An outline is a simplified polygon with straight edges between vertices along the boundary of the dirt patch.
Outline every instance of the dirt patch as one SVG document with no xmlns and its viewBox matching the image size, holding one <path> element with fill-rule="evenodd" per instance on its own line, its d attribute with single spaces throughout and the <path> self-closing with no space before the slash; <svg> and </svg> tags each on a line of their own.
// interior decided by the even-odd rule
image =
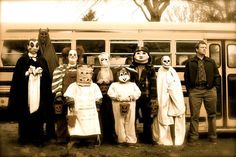
<svg viewBox="0 0 236 157">
<path fill-rule="evenodd" d="M 236 139 L 235 134 L 219 134 L 218 144 L 213 144 L 207 141 L 206 135 L 202 135 L 200 141 L 194 145 L 186 143 L 182 146 L 170 146 L 150 145 L 146 144 L 138 143 L 134 146 L 130 147 L 106 144 L 98 146 L 92 147 L 83 147 L 73 146 L 69 151 L 66 146 L 57 145 L 54 143 L 47 143 L 44 147 L 40 148 L 33 145 L 28 145 L 24 146 L 17 144 L 17 123 L 11 123 L 5 122 L 0 124 L 1 125 L 0 132 L 0 156 L 7 157 L 200 157 L 235 157 L 236 155 Z"/>
</svg>

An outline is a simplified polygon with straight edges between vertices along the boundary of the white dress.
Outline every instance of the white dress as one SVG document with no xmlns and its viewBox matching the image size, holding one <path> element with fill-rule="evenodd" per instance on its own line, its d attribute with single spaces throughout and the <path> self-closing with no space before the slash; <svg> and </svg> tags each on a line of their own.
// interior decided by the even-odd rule
<svg viewBox="0 0 236 157">
<path fill-rule="evenodd" d="M 68 126 L 69 133 L 71 136 L 75 135 L 79 136 L 83 136 L 96 135 L 101 134 L 99 121 L 98 114 L 96 106 L 96 101 L 102 98 L 102 94 L 97 84 L 93 83 L 92 82 L 90 86 L 80 86 L 75 82 L 69 86 L 64 94 L 65 97 L 70 97 L 74 99 L 75 101 L 75 112 L 77 117 L 76 120 L 75 126 L 73 127 Z M 68 111 L 68 115 L 73 114 Z"/>
<path fill-rule="evenodd" d="M 162 67 L 159 68 L 157 75 L 157 88 L 158 100 L 159 108 L 157 117 L 154 118 L 153 127 L 153 140 L 157 142 L 159 144 L 168 145 L 172 145 L 174 144 L 171 137 L 170 126 L 174 124 L 175 132 L 175 145 L 182 145 L 184 141 L 186 129 L 185 126 L 185 106 L 181 83 L 179 79 L 178 75 L 175 70 L 171 67 L 168 70 Z"/>
</svg>

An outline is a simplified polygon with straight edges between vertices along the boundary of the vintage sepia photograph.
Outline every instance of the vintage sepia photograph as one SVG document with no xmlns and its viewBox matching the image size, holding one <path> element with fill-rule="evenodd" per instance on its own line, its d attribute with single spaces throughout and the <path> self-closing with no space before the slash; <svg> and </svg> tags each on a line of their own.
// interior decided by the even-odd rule
<svg viewBox="0 0 236 157">
<path fill-rule="evenodd" d="M 234 93 L 236 88 L 236 0 L 0 0 L 0 156 L 5 157 L 200 157 L 236 157 L 236 97 Z"/>
</svg>

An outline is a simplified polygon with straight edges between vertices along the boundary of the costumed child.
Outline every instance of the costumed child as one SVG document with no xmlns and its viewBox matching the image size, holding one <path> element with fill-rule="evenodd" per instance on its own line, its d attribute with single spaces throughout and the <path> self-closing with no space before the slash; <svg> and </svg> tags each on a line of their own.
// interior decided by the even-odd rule
<svg viewBox="0 0 236 157">
<path fill-rule="evenodd" d="M 137 141 L 136 133 L 135 128 L 135 116 L 136 100 L 140 97 L 141 93 L 140 89 L 138 87 L 134 82 L 130 82 L 130 72 L 131 68 L 127 68 L 123 67 L 117 72 L 118 82 L 113 82 L 110 86 L 108 90 L 108 95 L 111 97 L 112 101 L 112 105 L 115 121 L 115 130 L 118 137 L 118 141 L 116 141 L 120 144 L 129 144 L 131 145 L 136 143 Z M 134 71 L 134 69 L 131 70 Z"/>
<path fill-rule="evenodd" d="M 153 124 L 153 140 L 159 144 L 166 145 L 182 145 L 184 141 L 185 137 L 185 106 L 181 83 L 177 73 L 176 73 L 175 69 L 171 67 L 170 62 L 170 56 L 163 56 L 161 60 L 162 64 L 158 71 L 157 76 L 157 84 L 158 102 L 159 108 L 157 117 L 155 117 Z"/>
<path fill-rule="evenodd" d="M 78 58 L 82 58 L 81 57 L 83 53 L 83 49 L 76 48 L 78 49 L 74 50 L 71 50 L 71 49 L 67 47 L 62 50 L 62 55 L 65 56 L 66 60 L 64 60 L 64 64 L 61 65 L 54 70 L 53 76 L 52 87 L 52 91 L 55 96 L 54 101 L 55 114 L 56 122 L 56 130 L 57 140 L 58 144 L 65 144 L 68 142 L 69 138 L 68 130 L 67 125 L 67 118 L 66 118 L 68 107 L 65 103 L 65 98 L 63 95 L 66 90 L 71 83 L 76 82 L 76 81 Z"/>
<path fill-rule="evenodd" d="M 112 103 L 110 98 L 107 94 L 108 89 L 110 85 L 113 81 L 113 73 L 110 67 L 110 57 L 108 53 L 106 52 L 102 52 L 99 56 L 98 54 L 98 59 L 101 67 L 95 70 L 94 72 L 93 79 L 98 85 L 101 91 L 103 96 L 102 100 L 102 104 L 100 105 L 100 109 L 99 114 L 101 127 L 102 135 L 102 142 L 105 143 L 114 143 L 116 138 L 114 124 L 114 117 L 112 109 Z"/>
<path fill-rule="evenodd" d="M 93 69 L 91 66 L 87 65 L 79 65 L 77 68 L 77 77 L 76 82 L 70 84 L 64 94 L 64 97 L 66 97 L 66 103 L 69 106 L 67 118 L 68 118 L 68 128 L 71 139 L 71 141 L 73 137 L 92 137 L 90 136 L 96 137 L 97 142 L 101 142 L 99 140 L 99 136 L 101 133 L 96 103 L 101 104 L 102 94 L 97 84 L 92 82 Z M 73 141 L 72 141 L 68 144 L 73 144 Z"/>
<path fill-rule="evenodd" d="M 30 39 L 27 46 L 28 52 L 18 59 L 14 71 L 10 93 L 8 108 L 10 113 L 13 117 L 17 118 L 18 122 L 18 126 L 19 142 L 22 144 L 32 143 L 37 145 L 42 146 L 44 142 L 44 135 L 43 124 L 48 117 L 51 117 L 51 111 L 53 111 L 51 85 L 51 81 L 49 71 L 46 60 L 38 53 L 39 47 L 38 41 L 35 39 Z"/>
<path fill-rule="evenodd" d="M 153 143 L 152 136 L 152 131 L 151 127 L 153 120 L 154 115 L 155 117 L 155 112 L 157 100 L 156 81 L 156 75 L 155 70 L 151 62 L 151 57 L 149 51 L 147 47 L 138 47 L 133 54 L 133 61 L 130 67 L 136 70 L 138 74 L 130 76 L 132 77 L 131 81 L 134 81 L 138 86 L 141 91 L 141 97 L 137 100 L 136 105 L 137 103 L 136 112 L 136 119 L 137 119 L 141 122 L 143 122 L 143 130 L 142 134 L 141 139 L 142 142 L 151 144 Z"/>
</svg>

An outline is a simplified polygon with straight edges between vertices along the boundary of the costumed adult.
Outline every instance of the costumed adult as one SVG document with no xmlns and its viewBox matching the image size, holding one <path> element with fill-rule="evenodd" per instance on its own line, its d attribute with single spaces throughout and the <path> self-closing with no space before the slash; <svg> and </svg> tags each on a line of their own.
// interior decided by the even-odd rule
<svg viewBox="0 0 236 157">
<path fill-rule="evenodd" d="M 53 44 L 51 42 L 49 34 L 49 29 L 41 29 L 40 27 L 38 37 L 40 51 L 45 59 L 46 59 L 48 66 L 51 79 L 53 77 L 53 73 L 56 67 L 57 68 L 59 65 L 59 61 L 54 48 Z"/>
<path fill-rule="evenodd" d="M 185 137 L 185 106 L 181 83 L 177 73 L 176 73 L 175 69 L 171 67 L 170 56 L 163 56 L 161 60 L 162 65 L 159 69 L 157 75 L 157 85 L 158 103 L 159 107 L 157 117 L 154 118 L 153 127 L 153 140 L 161 145 L 182 145 L 184 141 Z"/>
<path fill-rule="evenodd" d="M 77 77 L 76 82 L 70 84 L 65 93 L 64 92 L 64 97 L 66 97 L 66 102 L 69 106 L 68 113 L 68 126 L 69 134 L 71 138 L 76 137 L 89 137 L 93 136 L 98 138 L 101 133 L 99 121 L 97 108 L 97 104 L 95 103 L 101 103 L 102 95 L 102 94 L 97 84 L 92 82 L 92 79 L 93 69 L 91 66 L 87 65 L 80 65 L 77 69 Z M 99 142 L 99 139 L 95 139 L 98 140 Z"/>
<path fill-rule="evenodd" d="M 65 99 L 63 95 L 66 90 L 71 83 L 76 82 L 77 68 L 78 56 L 81 56 L 83 53 L 83 49 L 78 48 L 75 50 L 71 50 L 71 49 L 67 47 L 62 50 L 62 55 L 65 56 L 66 60 L 64 60 L 64 64 L 61 65 L 54 70 L 53 76 L 52 87 L 52 91 L 55 96 L 54 101 L 54 106 L 56 118 L 56 130 L 57 140 L 58 144 L 65 144 L 68 142 L 69 138 L 68 130 L 67 125 L 67 118 L 66 118 L 68 106 L 65 103 Z"/>
<path fill-rule="evenodd" d="M 114 117 L 112 109 L 112 103 L 110 98 L 107 94 L 108 89 L 110 85 L 113 81 L 113 73 L 110 67 L 110 57 L 108 53 L 106 52 L 102 52 L 98 57 L 99 62 L 101 67 L 96 69 L 94 72 L 93 79 L 94 83 L 95 81 L 99 87 L 101 91 L 103 96 L 102 100 L 102 104 L 100 105 L 99 114 L 100 121 L 102 134 L 102 142 L 105 143 L 112 143 L 116 142 L 115 128 L 114 123 Z"/>
<path fill-rule="evenodd" d="M 37 39 L 30 39 L 27 46 L 28 52 L 18 59 L 14 71 L 10 93 L 8 108 L 11 115 L 18 119 L 18 126 L 19 142 L 22 144 L 33 143 L 38 145 L 42 145 L 44 141 L 44 136 L 43 124 L 46 119 L 50 116 L 50 111 L 53 110 L 52 102 L 51 81 L 49 72 L 46 60 L 38 53 L 39 47 Z"/>
<path fill-rule="evenodd" d="M 133 63 L 129 66 L 137 71 L 137 75 L 133 75 L 131 81 L 135 81 L 136 85 L 137 84 L 141 91 L 141 97 L 137 100 L 136 113 L 136 119 L 142 120 L 143 124 L 143 132 L 141 136 L 141 140 L 145 143 L 152 143 L 152 131 L 151 127 L 153 120 L 153 112 L 152 108 L 157 105 L 156 104 L 157 100 L 156 81 L 156 77 L 155 70 L 152 64 L 151 63 L 151 57 L 149 51 L 147 47 L 138 47 L 135 51 L 133 55 Z M 140 108 L 141 110 L 141 115 L 140 112 Z"/>
<path fill-rule="evenodd" d="M 115 121 L 115 130 L 118 137 L 118 140 L 117 140 L 119 144 L 125 144 L 132 145 L 136 143 L 137 141 L 136 133 L 135 128 L 135 122 L 136 104 L 136 100 L 140 97 L 141 93 L 140 89 L 138 87 L 135 82 L 130 82 L 130 71 L 135 71 L 132 69 L 127 67 L 123 67 L 117 72 L 118 82 L 114 82 L 111 84 L 107 93 L 111 97 L 112 101 L 112 105 Z"/>
<path fill-rule="evenodd" d="M 52 80 L 53 74 L 53 70 L 54 72 L 55 68 L 59 66 L 59 61 L 52 43 L 51 42 L 49 34 L 49 29 L 41 29 L 40 27 L 38 36 L 39 48 L 41 53 L 44 58 L 46 59 L 48 67 L 51 80 Z M 54 139 L 56 136 L 55 131 L 54 114 L 53 110 L 49 112 L 51 112 L 51 116 L 50 118 L 46 120 L 46 135 L 48 140 Z"/>
</svg>

